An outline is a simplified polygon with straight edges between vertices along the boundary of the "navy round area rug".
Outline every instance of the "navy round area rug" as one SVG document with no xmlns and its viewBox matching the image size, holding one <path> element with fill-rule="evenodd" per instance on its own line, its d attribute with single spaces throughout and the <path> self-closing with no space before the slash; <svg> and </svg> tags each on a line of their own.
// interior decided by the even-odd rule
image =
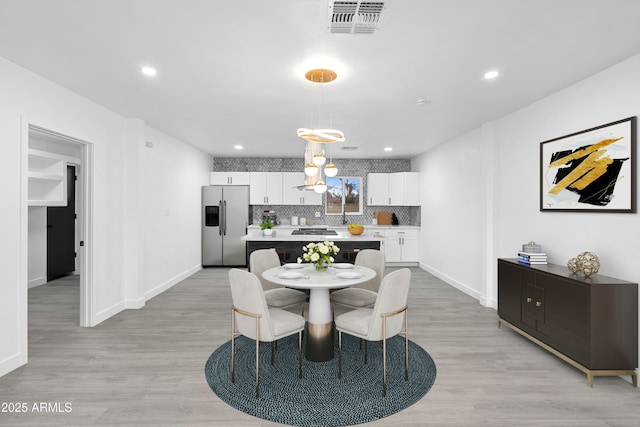
<svg viewBox="0 0 640 427">
<path fill-rule="evenodd" d="M 303 358 L 302 367 L 302 379 L 298 378 L 298 339 L 297 334 L 278 341 L 274 365 L 271 365 L 271 343 L 260 343 L 260 396 L 255 395 L 255 342 L 244 337 L 236 337 L 236 374 L 235 383 L 231 383 L 231 341 L 227 342 L 213 352 L 205 364 L 205 376 L 212 390 L 229 405 L 245 413 L 274 422 L 298 426 L 343 426 L 365 423 L 389 416 L 410 406 L 422 398 L 434 384 L 436 376 L 436 366 L 430 355 L 422 348 L 409 340 L 409 380 L 405 381 L 404 337 L 397 336 L 387 341 L 387 395 L 383 396 L 382 342 L 368 342 L 368 364 L 364 363 L 364 342 L 361 349 L 358 338 L 343 334 L 342 379 L 338 379 L 338 351 L 336 338 L 335 357 L 329 362 L 310 362 Z"/>
</svg>

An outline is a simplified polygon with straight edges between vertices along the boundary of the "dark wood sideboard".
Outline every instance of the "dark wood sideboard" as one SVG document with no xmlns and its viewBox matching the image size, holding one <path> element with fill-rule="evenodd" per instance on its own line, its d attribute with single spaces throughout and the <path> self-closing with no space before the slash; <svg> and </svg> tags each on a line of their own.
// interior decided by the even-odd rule
<svg viewBox="0 0 640 427">
<path fill-rule="evenodd" d="M 587 277 L 580 273 L 572 273 L 567 267 L 551 264 L 531 266 L 519 263 L 517 259 L 498 259 L 498 326 L 504 324 L 539 345 L 586 374 L 589 387 L 593 387 L 593 376 L 612 376 L 631 375 L 633 387 L 637 387 L 638 347 L 638 284 L 597 274 Z"/>
</svg>

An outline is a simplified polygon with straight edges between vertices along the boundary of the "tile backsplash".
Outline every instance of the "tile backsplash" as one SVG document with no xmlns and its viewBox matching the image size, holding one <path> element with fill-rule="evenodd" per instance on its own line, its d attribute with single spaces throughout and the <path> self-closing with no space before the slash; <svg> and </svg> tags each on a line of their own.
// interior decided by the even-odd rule
<svg viewBox="0 0 640 427">
<path fill-rule="evenodd" d="M 363 177 L 363 215 L 346 215 L 346 223 L 354 223 L 371 224 L 376 211 L 385 210 L 396 214 L 401 225 L 420 225 L 420 207 L 392 206 L 366 206 L 367 182 L 366 177 L 368 173 L 381 173 L 404 172 L 411 170 L 411 160 L 399 159 L 333 159 L 339 170 L 338 176 Z M 303 170 L 304 162 L 302 158 L 226 158 L 215 157 L 213 161 L 213 171 L 220 172 L 238 171 L 251 172 L 299 172 Z M 263 210 L 273 210 L 281 224 L 289 224 L 292 216 L 304 217 L 313 224 L 334 226 L 342 224 L 342 215 L 325 215 L 325 206 L 263 205 L 252 205 L 253 224 L 260 224 Z M 320 217 L 316 217 L 316 212 L 320 212 Z"/>
</svg>

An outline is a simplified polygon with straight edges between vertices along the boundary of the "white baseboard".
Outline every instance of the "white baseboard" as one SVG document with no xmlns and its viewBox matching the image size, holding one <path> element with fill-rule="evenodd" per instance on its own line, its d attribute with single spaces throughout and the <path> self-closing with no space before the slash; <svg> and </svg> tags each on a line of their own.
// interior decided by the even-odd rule
<svg viewBox="0 0 640 427">
<path fill-rule="evenodd" d="M 29 289 L 35 287 L 40 286 L 46 283 L 47 283 L 46 276 L 42 276 L 42 277 L 35 278 L 28 281 L 28 287 Z"/>
<path fill-rule="evenodd" d="M 133 300 L 127 300 L 117 303 L 106 309 L 96 314 L 94 326 L 109 318 L 126 309 L 138 309 L 144 307 L 145 302 L 167 290 L 178 283 L 202 269 L 202 266 L 199 264 L 178 275 L 166 282 L 144 293 L 144 298 L 140 298 Z"/>
<path fill-rule="evenodd" d="M 17 353 L 1 361 L 0 362 L 0 377 L 1 377 L 10 372 L 26 364 L 26 357 L 22 357 L 22 354 Z"/>
<path fill-rule="evenodd" d="M 124 301 L 115 304 L 110 307 L 95 314 L 94 323 L 92 326 L 95 326 L 104 321 L 112 317 L 127 308 Z"/>
<path fill-rule="evenodd" d="M 485 307 L 492 308 L 497 310 L 497 301 L 494 299 L 488 299 L 484 297 L 483 297 L 481 298 L 480 299 L 480 304 L 484 306 Z"/>
<path fill-rule="evenodd" d="M 470 296 L 474 298 L 480 302 L 482 297 L 480 293 L 474 289 L 473 289 L 462 283 L 431 267 L 430 267 L 423 263 L 420 263 L 420 268 L 432 274 L 452 286 Z"/>
<path fill-rule="evenodd" d="M 144 293 L 145 302 L 156 296 L 169 289 L 178 283 L 202 269 L 202 265 L 199 264 L 195 266 L 178 275 L 166 282 L 161 284 L 150 290 Z"/>
<path fill-rule="evenodd" d="M 125 300 L 125 308 L 128 309 L 139 309 L 143 307 L 144 307 L 146 301 L 144 297 L 139 298 L 134 300 L 130 299 Z"/>
</svg>

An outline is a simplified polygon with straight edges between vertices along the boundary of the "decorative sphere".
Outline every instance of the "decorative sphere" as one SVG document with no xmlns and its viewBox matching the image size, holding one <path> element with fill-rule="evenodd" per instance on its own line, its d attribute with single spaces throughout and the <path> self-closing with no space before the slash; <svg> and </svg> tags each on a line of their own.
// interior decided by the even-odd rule
<svg viewBox="0 0 640 427">
<path fill-rule="evenodd" d="M 575 273 L 578 271 L 577 262 L 576 258 L 572 258 L 568 260 L 567 265 L 567 266 L 571 272 Z"/>
<path fill-rule="evenodd" d="M 587 276 L 597 273 L 599 271 L 600 263 L 598 257 L 594 254 L 590 252 L 583 252 L 578 255 L 576 259 L 576 263 L 578 270 Z"/>
</svg>

